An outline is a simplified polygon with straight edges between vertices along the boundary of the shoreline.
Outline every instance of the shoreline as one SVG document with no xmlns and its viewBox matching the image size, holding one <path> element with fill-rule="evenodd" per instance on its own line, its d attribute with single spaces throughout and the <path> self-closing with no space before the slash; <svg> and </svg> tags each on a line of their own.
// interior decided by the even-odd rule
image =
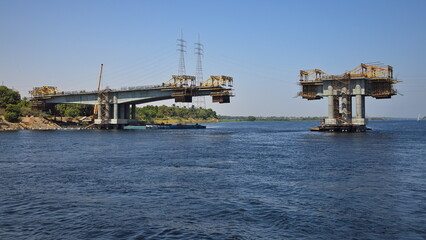
<svg viewBox="0 0 426 240">
<path fill-rule="evenodd" d="M 4 121 L 0 123 L 0 132 L 23 131 L 23 130 L 38 131 L 70 131 L 93 130 L 98 130 L 101 128 L 95 127 L 90 127 L 79 125 L 80 126 L 75 125 L 61 126 L 53 122 L 49 123 L 57 126 L 53 127 L 50 125 L 43 127 L 26 127 L 22 126 L 22 122 L 16 123 L 5 123 Z M 180 124 L 195 124 L 198 123 L 198 124 L 202 123 L 206 124 L 213 123 L 226 123 L 249 122 L 309 122 L 307 121 L 315 122 L 321 120 L 309 120 L 294 119 L 290 120 L 258 120 L 252 121 L 242 120 L 214 121 L 195 122 L 189 121 Z M 416 119 L 385 119 L 379 118 L 381 119 L 372 119 L 368 121 L 416 121 Z M 13 127 L 8 126 L 7 128 L 2 128 L 1 126 L 7 125 L 11 124 Z M 180 123 L 172 123 L 174 124 L 178 124 Z M 424 120 L 419 120 L 422 121 Z"/>
</svg>

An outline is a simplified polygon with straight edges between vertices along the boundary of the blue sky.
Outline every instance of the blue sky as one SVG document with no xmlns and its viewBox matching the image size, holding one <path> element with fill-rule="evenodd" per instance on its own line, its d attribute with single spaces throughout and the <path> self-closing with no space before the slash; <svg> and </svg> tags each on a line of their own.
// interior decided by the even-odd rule
<svg viewBox="0 0 426 240">
<path fill-rule="evenodd" d="M 207 104 L 221 114 L 227 115 L 284 116 L 325 116 L 327 112 L 327 100 L 309 101 L 294 97 L 300 89 L 297 84 L 299 70 L 317 68 L 331 74 L 340 74 L 357 66 L 362 62 L 379 62 L 393 66 L 397 77 L 403 81 L 396 87 L 404 96 L 398 95 L 389 100 L 367 99 L 366 116 L 416 117 L 426 115 L 426 102 L 423 95 L 426 91 L 426 1 L 209 1 L 66 1 L 44 1 L 0 0 L 0 81 L 25 95 L 34 86 L 53 85 L 64 91 L 96 89 L 99 64 L 104 63 L 104 86 L 115 87 L 161 84 L 178 71 L 178 53 L 175 48 L 181 29 L 187 42 L 186 64 L 187 74 L 195 74 L 195 59 L 193 47 L 199 33 L 205 48 L 203 63 L 205 79 L 210 75 L 229 75 L 234 77 L 236 97 L 231 100 L 231 104 Z"/>
</svg>

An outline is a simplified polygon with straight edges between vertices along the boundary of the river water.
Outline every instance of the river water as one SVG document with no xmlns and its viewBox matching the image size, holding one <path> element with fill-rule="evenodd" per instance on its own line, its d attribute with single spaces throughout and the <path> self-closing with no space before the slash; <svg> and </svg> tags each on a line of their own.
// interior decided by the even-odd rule
<svg viewBox="0 0 426 240">
<path fill-rule="evenodd" d="M 310 132 L 309 127 L 317 126 L 317 122 L 247 122 L 207 124 L 208 129 L 194 130 L 47 131 L 21 131 L 0 133 L 0 239 L 426 239 L 426 121 L 376 121 L 369 124 L 373 131 L 355 134 Z"/>
</svg>

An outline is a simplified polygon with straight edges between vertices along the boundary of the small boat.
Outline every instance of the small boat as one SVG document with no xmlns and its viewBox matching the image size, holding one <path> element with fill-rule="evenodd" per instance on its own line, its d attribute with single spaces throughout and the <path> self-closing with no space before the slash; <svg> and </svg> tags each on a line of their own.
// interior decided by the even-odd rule
<svg viewBox="0 0 426 240">
<path fill-rule="evenodd" d="M 123 129 L 146 129 L 146 126 L 124 126 Z"/>
<path fill-rule="evenodd" d="M 196 124 L 175 124 L 177 125 L 169 124 L 149 124 L 151 125 L 141 126 L 134 126 L 128 125 L 130 126 L 125 126 L 122 128 L 128 130 L 139 129 L 204 129 L 207 127 L 202 125 Z"/>
</svg>

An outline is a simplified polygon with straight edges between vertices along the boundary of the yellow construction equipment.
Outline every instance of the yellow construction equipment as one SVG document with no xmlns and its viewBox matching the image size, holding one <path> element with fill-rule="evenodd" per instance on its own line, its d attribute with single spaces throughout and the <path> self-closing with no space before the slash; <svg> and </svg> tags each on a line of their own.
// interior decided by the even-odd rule
<svg viewBox="0 0 426 240">
<path fill-rule="evenodd" d="M 228 76 L 210 76 L 210 78 L 200 83 L 200 86 L 211 87 L 232 87 L 233 83 L 233 78 Z"/>
<path fill-rule="evenodd" d="M 33 97 L 37 97 L 49 95 L 54 95 L 64 93 L 60 91 L 59 91 L 57 87 L 51 86 L 44 86 L 40 87 L 34 87 L 33 90 L 29 91 L 29 92 Z"/>
<path fill-rule="evenodd" d="M 314 69 L 310 70 L 301 70 L 300 73 L 300 77 L 301 81 L 316 81 L 320 80 L 325 77 L 329 77 L 332 76 L 328 74 L 319 69 Z"/>
<path fill-rule="evenodd" d="M 371 65 L 363 64 L 362 64 L 350 71 L 346 72 L 346 74 L 350 74 L 351 77 L 357 77 L 376 78 L 393 78 L 393 69 L 391 66 L 383 67 Z"/>
<path fill-rule="evenodd" d="M 192 87 L 196 85 L 196 78 L 195 76 L 183 75 L 172 75 L 172 78 L 171 78 L 161 85 L 171 87 Z"/>
<path fill-rule="evenodd" d="M 103 65 L 102 63 L 100 66 L 100 72 L 99 76 L 98 81 L 97 91 L 100 96 L 101 94 L 101 89 L 100 91 L 102 77 Z M 94 109 L 94 113 L 93 111 L 94 116 L 97 116 L 98 114 L 98 104 L 95 104 Z"/>
<path fill-rule="evenodd" d="M 361 63 L 360 65 L 355 68 L 340 75 L 330 75 L 319 69 L 305 70 L 300 70 L 300 85 L 302 86 L 302 90 L 298 95 L 309 100 L 321 99 L 323 95 L 317 94 L 322 88 L 324 81 L 329 81 L 332 87 L 335 91 L 339 91 L 343 94 L 350 95 L 351 81 L 356 79 L 361 80 L 367 80 L 365 87 L 369 90 L 369 95 L 375 98 L 390 98 L 391 96 L 396 94 L 396 90 L 393 89 L 392 85 L 400 82 L 393 78 L 393 68 L 390 66 L 381 66 Z"/>
<path fill-rule="evenodd" d="M 365 64 L 361 64 L 353 69 L 348 71 L 341 75 L 330 75 L 319 69 L 305 70 L 300 71 L 300 82 L 309 81 L 335 80 L 350 79 L 358 78 L 381 79 L 393 79 L 393 67 L 389 66 L 384 67 L 380 66 Z M 399 81 L 392 80 L 393 83 L 397 83 Z"/>
</svg>

